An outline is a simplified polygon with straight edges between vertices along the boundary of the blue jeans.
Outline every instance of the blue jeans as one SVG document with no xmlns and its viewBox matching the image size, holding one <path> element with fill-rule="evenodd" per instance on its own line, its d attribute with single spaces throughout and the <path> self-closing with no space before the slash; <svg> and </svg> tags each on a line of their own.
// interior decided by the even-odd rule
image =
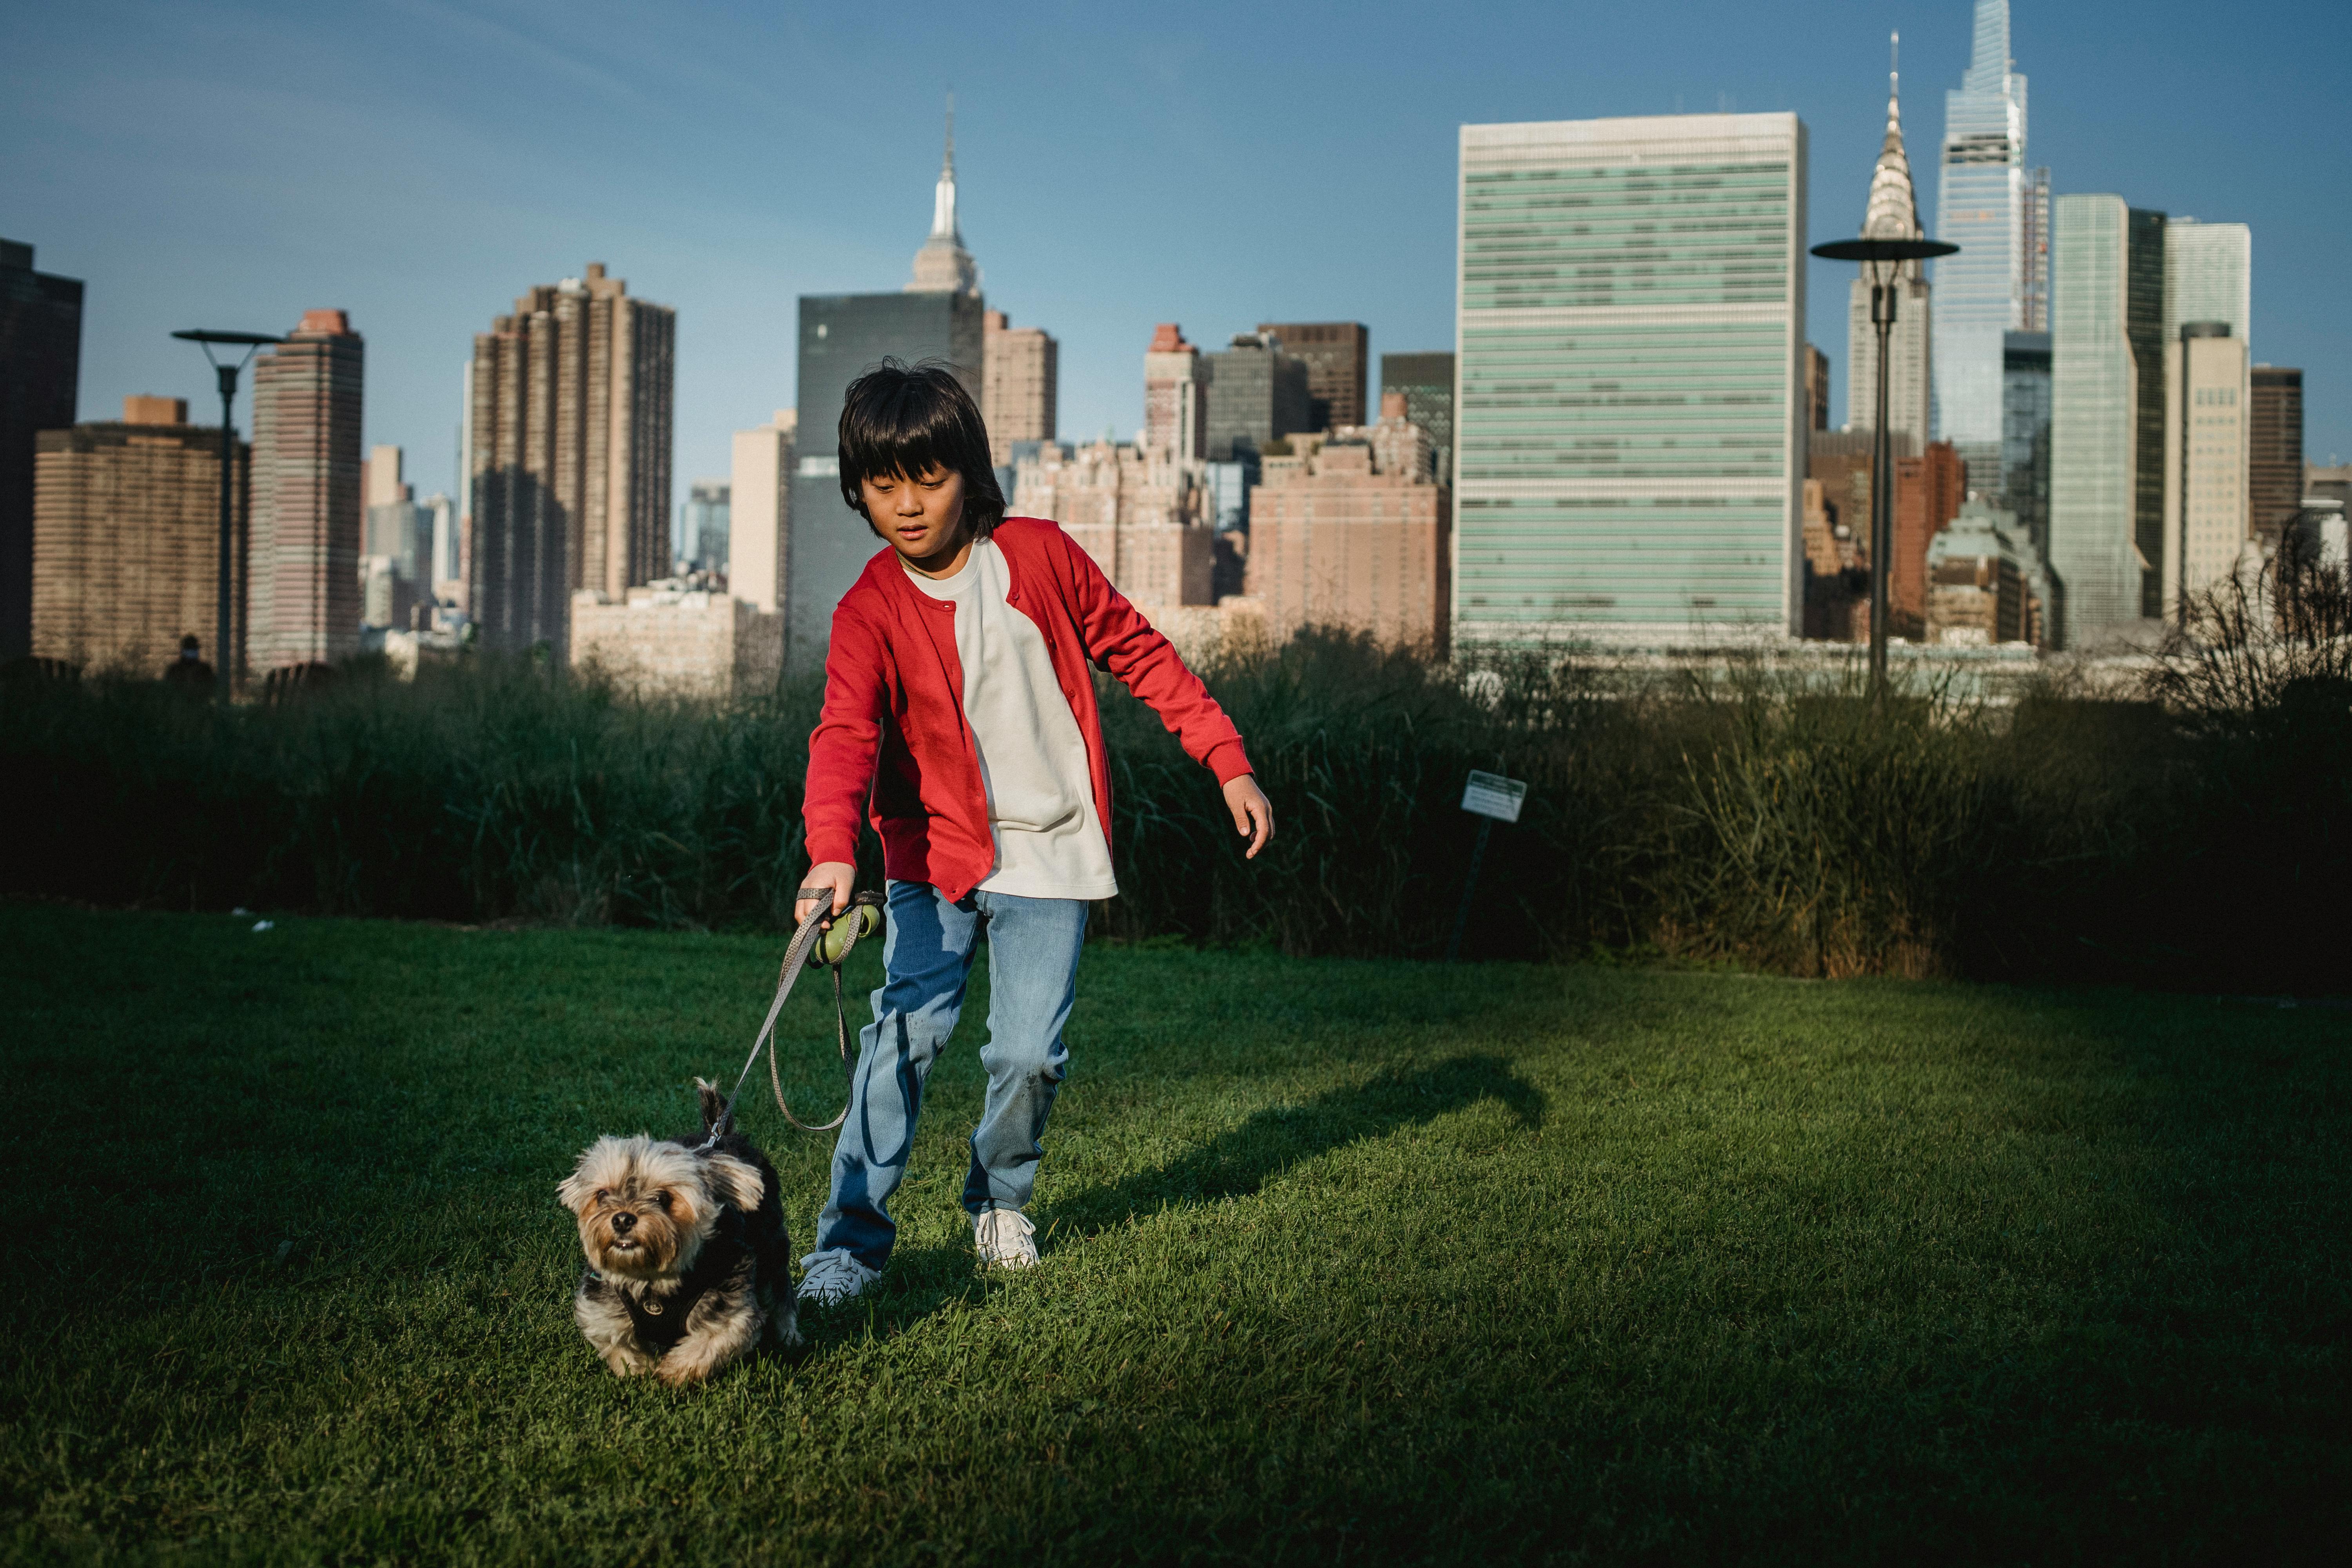
<svg viewBox="0 0 2352 1568">
<path fill-rule="evenodd" d="M 887 1261 L 898 1229 L 887 1204 L 903 1177 L 929 1070 L 956 1026 L 983 922 L 988 930 L 991 989 L 988 1042 L 980 1054 L 989 1081 L 962 1199 L 968 1213 L 1024 1206 L 1032 1195 L 1042 1133 L 1067 1062 L 1062 1032 L 1071 1008 L 1087 910 L 1084 900 L 1029 898 L 980 890 L 952 903 L 929 884 L 892 879 L 889 883 L 885 985 L 871 994 L 874 1023 L 862 1030 L 848 1109 L 834 1153 L 830 1198 L 818 1219 L 815 1249 L 847 1248 L 863 1265 L 878 1269 Z"/>
</svg>

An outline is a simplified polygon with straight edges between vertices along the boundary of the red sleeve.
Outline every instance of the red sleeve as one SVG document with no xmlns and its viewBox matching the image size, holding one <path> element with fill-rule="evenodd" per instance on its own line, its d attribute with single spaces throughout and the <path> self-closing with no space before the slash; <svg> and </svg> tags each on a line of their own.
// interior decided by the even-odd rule
<svg viewBox="0 0 2352 1568">
<path fill-rule="evenodd" d="M 1209 768 L 1221 784 L 1253 771 L 1235 726 L 1168 640 L 1109 582 L 1091 556 L 1056 527 L 1053 539 L 1068 563 L 1087 654 L 1151 707 L 1193 760 Z"/>
<path fill-rule="evenodd" d="M 825 688 L 820 721 L 811 736 L 803 814 L 806 847 L 812 865 L 831 862 L 855 863 L 860 822 L 871 790 L 887 700 L 878 639 L 864 618 L 842 605 L 835 613 L 827 655 Z"/>
</svg>

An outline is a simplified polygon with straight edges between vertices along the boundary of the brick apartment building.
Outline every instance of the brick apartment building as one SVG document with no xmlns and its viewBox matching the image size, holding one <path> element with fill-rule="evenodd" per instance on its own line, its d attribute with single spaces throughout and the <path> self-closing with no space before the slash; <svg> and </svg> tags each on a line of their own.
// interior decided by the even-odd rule
<svg viewBox="0 0 2352 1568">
<path fill-rule="evenodd" d="M 583 277 L 531 289 L 475 341 L 470 385 L 471 512 L 474 519 L 467 600 L 487 647 L 519 650 L 543 640 L 566 650 L 570 595 L 583 587 L 617 597 L 668 571 L 676 334 L 675 310 L 627 296 L 625 282 L 592 262 Z"/>
<path fill-rule="evenodd" d="M 1012 442 L 1053 440 L 1057 434 L 1058 348 L 1057 341 L 1039 328 L 1012 328 L 1004 312 L 990 309 L 983 313 L 983 362 L 982 411 L 992 442 L 992 462 L 999 467 L 1010 464 Z"/>
<path fill-rule="evenodd" d="M 1013 510 L 1016 514 L 1055 520 L 1090 554 L 1120 593 L 1142 607 L 1212 605 L 1212 574 L 1213 556 L 1209 493 L 1193 468 L 1143 447 L 1098 442 L 1073 450 L 1050 442 L 1019 466 Z"/>
<path fill-rule="evenodd" d="M 1887 586 L 1891 635 L 1917 640 L 1924 637 L 1927 608 L 1927 560 L 1930 541 L 1959 512 L 1966 497 L 1966 467 L 1953 443 L 1930 441 L 1917 457 L 1900 458 L 1895 464 L 1895 510 L 1893 548 Z"/>
<path fill-rule="evenodd" d="M 363 342 L 341 310 L 308 310 L 285 342 L 263 353 L 255 361 L 252 477 L 254 489 L 248 589 L 251 620 L 245 640 L 247 666 L 258 676 L 283 667 L 349 658 L 357 652 L 363 605 L 360 574 L 363 526 L 361 445 L 364 363 Z"/>
<path fill-rule="evenodd" d="M 84 424 L 41 433 L 36 438 L 30 630 L 33 654 L 94 669 L 112 668 L 148 677 L 161 674 L 184 635 L 194 634 L 215 669 L 224 668 L 215 641 L 220 543 L 219 502 L 220 431 L 187 424 L 185 400 L 131 395 L 120 421 Z M 233 458 L 232 644 L 242 644 L 246 620 L 244 543 L 249 449 L 240 443 Z"/>
<path fill-rule="evenodd" d="M 1367 630 L 1385 643 L 1446 647 L 1450 631 L 1450 491 L 1433 479 L 1433 450 L 1427 433 L 1407 420 L 1402 393 L 1383 395 L 1383 417 L 1378 426 L 1343 428 L 1328 440 L 1296 437 L 1291 454 L 1266 457 L 1263 482 L 1253 490 L 1245 591 L 1261 605 L 1272 636 L 1279 641 L 1307 626 L 1327 625 Z"/>
</svg>

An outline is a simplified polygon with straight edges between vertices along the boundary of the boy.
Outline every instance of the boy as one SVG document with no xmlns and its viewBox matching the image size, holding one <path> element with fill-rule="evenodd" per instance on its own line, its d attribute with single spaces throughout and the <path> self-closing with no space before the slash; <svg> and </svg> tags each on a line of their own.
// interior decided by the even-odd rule
<svg viewBox="0 0 2352 1568">
<path fill-rule="evenodd" d="M 1066 1068 L 1062 1032 L 1071 1004 L 1089 900 L 1113 896 L 1108 767 L 1087 664 L 1099 663 L 1156 710 L 1192 758 L 1212 770 L 1253 858 L 1272 833 L 1272 815 L 1232 723 L 1170 646 L 1055 522 L 1007 517 L 978 408 L 946 367 L 884 363 L 848 387 L 838 429 L 842 494 L 886 543 L 841 601 L 833 620 L 822 719 L 812 737 L 803 815 L 811 868 L 794 918 L 803 921 L 825 896 L 838 913 L 853 895 L 859 808 L 866 805 L 884 847 L 888 908 L 885 985 L 875 994 L 832 1166 L 832 1188 L 798 1291 L 801 1301 L 825 1305 L 855 1298 L 880 1274 L 896 1237 L 887 1202 L 903 1176 L 928 1072 L 954 1027 L 983 923 L 991 953 L 990 1039 L 981 1055 L 990 1080 L 963 1194 L 982 1264 L 1019 1268 L 1037 1261 L 1028 1203 L 1048 1111 Z"/>
</svg>

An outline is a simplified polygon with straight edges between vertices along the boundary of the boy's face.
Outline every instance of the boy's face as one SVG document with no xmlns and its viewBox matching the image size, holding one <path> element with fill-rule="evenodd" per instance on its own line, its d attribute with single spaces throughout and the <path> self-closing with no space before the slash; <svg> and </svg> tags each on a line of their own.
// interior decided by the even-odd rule
<svg viewBox="0 0 2352 1568">
<path fill-rule="evenodd" d="M 963 481 L 961 473 L 936 466 L 911 479 L 897 475 L 869 476 L 861 481 L 861 493 L 869 521 L 876 532 L 917 567 L 949 563 L 963 544 Z"/>
</svg>

